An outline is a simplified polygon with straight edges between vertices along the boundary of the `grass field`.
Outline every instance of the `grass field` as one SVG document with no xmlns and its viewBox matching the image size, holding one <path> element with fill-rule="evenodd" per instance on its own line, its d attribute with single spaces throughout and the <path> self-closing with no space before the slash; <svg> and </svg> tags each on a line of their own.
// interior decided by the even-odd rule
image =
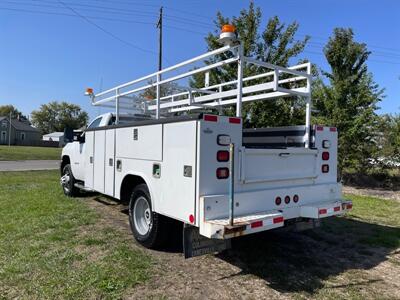
<svg viewBox="0 0 400 300">
<path fill-rule="evenodd" d="M 61 153 L 62 148 L 42 147 L 16 146 L 5 146 L 1 145 L 0 148 L 0 161 L 13 160 L 59 160 Z"/>
<path fill-rule="evenodd" d="M 58 183 L 58 171 L 34 171 L 32 172 L 5 172 L 0 175 L 0 298 L 45 299 L 63 298 L 78 299 L 118 298 L 125 289 L 146 280 L 149 276 L 149 269 L 152 263 L 150 258 L 142 252 L 132 247 L 132 240 L 125 238 L 110 225 L 101 224 L 98 215 L 88 208 L 84 202 L 68 198 L 64 196 Z"/>
<path fill-rule="evenodd" d="M 345 217 L 327 219 L 321 228 L 303 233 L 277 232 L 246 236 L 237 240 L 232 250 L 217 255 L 184 261 L 181 255 L 161 252 L 155 256 L 135 245 L 131 237 L 124 212 L 109 205 L 102 205 L 101 212 L 90 205 L 91 198 L 72 199 L 64 197 L 58 183 L 58 171 L 38 171 L 34 172 L 0 172 L 0 298 L 71 299 L 88 299 L 135 297 L 135 288 L 142 288 L 149 293 L 149 299 L 166 298 L 163 288 L 172 288 L 176 299 L 183 292 L 176 287 L 183 286 L 190 290 L 194 285 L 203 297 L 219 286 L 229 286 L 240 299 L 246 289 L 254 289 L 249 295 L 264 287 L 269 287 L 259 298 L 273 298 L 277 295 L 298 299 L 389 299 L 400 298 L 400 202 L 370 197 L 345 195 L 353 201 L 354 209 Z M 232 278 L 225 275 L 234 267 L 239 269 Z M 171 281 L 165 280 L 163 276 L 167 276 Z M 152 291 L 157 291 L 154 298 Z"/>
</svg>

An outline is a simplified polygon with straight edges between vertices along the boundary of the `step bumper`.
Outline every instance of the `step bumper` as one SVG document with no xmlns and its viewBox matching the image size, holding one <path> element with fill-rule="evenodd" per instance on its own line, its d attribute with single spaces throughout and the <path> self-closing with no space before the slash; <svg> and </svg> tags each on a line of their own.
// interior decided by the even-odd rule
<svg viewBox="0 0 400 300">
<path fill-rule="evenodd" d="M 300 206 L 300 217 L 318 219 L 339 215 L 341 215 L 347 212 L 352 209 L 352 201 L 346 200 L 337 200 L 335 201 L 315 203 L 311 205 Z"/>
<path fill-rule="evenodd" d="M 235 217 L 233 226 L 229 226 L 229 219 L 216 219 L 204 221 L 200 228 L 200 233 L 208 238 L 221 239 L 227 239 L 240 236 L 272 229 L 282 227 L 284 226 L 284 218 L 281 212 L 275 211 L 270 211 L 268 212 L 263 212 L 245 216 Z"/>
</svg>

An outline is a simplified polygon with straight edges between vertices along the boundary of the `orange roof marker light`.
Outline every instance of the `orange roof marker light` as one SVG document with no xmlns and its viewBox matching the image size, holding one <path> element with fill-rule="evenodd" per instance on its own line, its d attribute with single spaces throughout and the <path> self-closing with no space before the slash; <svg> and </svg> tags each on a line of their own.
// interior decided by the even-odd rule
<svg viewBox="0 0 400 300">
<path fill-rule="evenodd" d="M 87 96 L 92 96 L 93 94 L 93 89 L 91 88 L 87 88 L 85 94 Z"/>
<path fill-rule="evenodd" d="M 218 40 L 220 43 L 225 45 L 225 46 L 229 45 L 233 45 L 237 40 L 236 28 L 234 25 L 228 24 L 226 24 L 222 26 L 220 36 Z"/>
</svg>

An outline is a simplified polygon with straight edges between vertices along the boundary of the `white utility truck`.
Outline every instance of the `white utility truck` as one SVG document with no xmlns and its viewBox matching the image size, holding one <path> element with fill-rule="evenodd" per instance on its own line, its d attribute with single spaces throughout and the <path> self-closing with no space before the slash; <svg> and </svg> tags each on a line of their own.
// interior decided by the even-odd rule
<svg viewBox="0 0 400 300">
<path fill-rule="evenodd" d="M 83 133 L 75 138 L 67 130 L 66 137 L 70 142 L 63 148 L 61 166 L 61 184 L 66 195 L 75 196 L 80 189 L 94 191 L 129 203 L 129 219 L 134 237 L 146 247 L 158 247 L 167 237 L 169 220 L 174 219 L 184 223 L 184 249 L 186 258 L 230 247 L 230 238 L 282 227 L 308 228 L 317 226 L 320 219 L 343 214 L 352 208 L 352 203 L 342 199 L 341 185 L 337 179 L 337 128 L 311 125 L 311 80 L 310 63 L 284 68 L 244 56 L 242 47 L 229 26 L 222 32 L 220 40 L 226 46 L 97 94 L 89 88 L 87 92 L 94 106 L 113 107 L 114 111 L 95 118 Z M 253 129 L 243 129 L 242 103 L 253 101 L 270 101 L 278 97 L 303 97 L 306 103 L 305 126 L 299 126 Z M 181 88 L 162 95 L 163 85 L 174 83 L 187 84 L 190 76 L 204 74 L 204 88 Z M 210 85 L 210 78 L 214 72 L 221 72 L 227 65 L 237 68 L 237 79 Z M 220 115 L 223 106 L 236 107 L 236 117 Z M 244 64 L 251 65 L 257 74 L 243 78 Z M 155 98 L 143 97 L 143 91 L 155 90 Z M 203 64 L 205 59 L 212 59 L 212 63 Z M 205 113 L 213 110 L 220 114 Z"/>
</svg>

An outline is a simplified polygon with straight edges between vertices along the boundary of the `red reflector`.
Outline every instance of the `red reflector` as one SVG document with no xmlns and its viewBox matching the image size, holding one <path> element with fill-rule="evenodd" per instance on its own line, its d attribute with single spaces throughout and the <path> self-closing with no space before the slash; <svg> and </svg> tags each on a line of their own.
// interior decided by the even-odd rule
<svg viewBox="0 0 400 300">
<path fill-rule="evenodd" d="M 206 121 L 217 122 L 218 120 L 218 116 L 214 115 L 204 115 L 203 119 Z"/>
<path fill-rule="evenodd" d="M 322 155 L 322 160 L 326 160 L 324 161 L 329 160 L 330 154 L 329 156 L 329 152 L 323 152 Z"/>
<path fill-rule="evenodd" d="M 223 150 L 217 152 L 217 158 L 218 162 L 225 162 L 229 161 L 229 151 Z"/>
<path fill-rule="evenodd" d="M 283 222 L 284 220 L 284 218 L 282 217 L 277 217 L 273 219 L 273 222 L 274 224 Z"/>
<path fill-rule="evenodd" d="M 289 204 L 290 202 L 290 197 L 289 196 L 285 196 L 285 199 L 284 200 L 286 204 Z"/>
<path fill-rule="evenodd" d="M 229 119 L 229 123 L 240 124 L 241 123 L 241 119 L 239 118 L 230 117 Z"/>
<path fill-rule="evenodd" d="M 337 128 L 335 127 L 330 127 L 330 131 L 332 132 L 336 132 L 337 130 Z"/>
<path fill-rule="evenodd" d="M 322 126 L 317 126 L 316 129 L 318 131 L 323 131 L 324 129 L 324 127 Z"/>
<path fill-rule="evenodd" d="M 282 197 L 276 197 L 275 201 L 276 205 L 280 205 L 282 201 L 281 198 Z"/>
<path fill-rule="evenodd" d="M 334 207 L 334 210 L 335 212 L 340 211 L 340 206 L 336 207 Z"/>
<path fill-rule="evenodd" d="M 226 168 L 218 168 L 216 171 L 216 175 L 218 179 L 225 179 L 229 177 L 229 169 L 225 167 Z"/>
<path fill-rule="evenodd" d="M 347 204 L 347 209 L 352 209 L 352 204 Z"/>
<path fill-rule="evenodd" d="M 299 200 L 299 197 L 297 194 L 293 196 L 293 200 L 296 204 Z"/>
<path fill-rule="evenodd" d="M 321 168 L 322 172 L 323 173 L 328 173 L 329 171 L 329 165 L 325 164 L 324 165 L 323 164 Z"/>
<path fill-rule="evenodd" d="M 327 209 L 319 209 L 319 214 L 326 214 L 327 213 Z"/>
<path fill-rule="evenodd" d="M 189 217 L 189 221 L 190 223 L 194 223 L 195 219 L 193 215 L 191 214 Z"/>
<path fill-rule="evenodd" d="M 253 228 L 262 227 L 263 225 L 263 221 L 261 220 L 262 221 L 258 221 L 251 223 L 251 228 Z"/>
</svg>

